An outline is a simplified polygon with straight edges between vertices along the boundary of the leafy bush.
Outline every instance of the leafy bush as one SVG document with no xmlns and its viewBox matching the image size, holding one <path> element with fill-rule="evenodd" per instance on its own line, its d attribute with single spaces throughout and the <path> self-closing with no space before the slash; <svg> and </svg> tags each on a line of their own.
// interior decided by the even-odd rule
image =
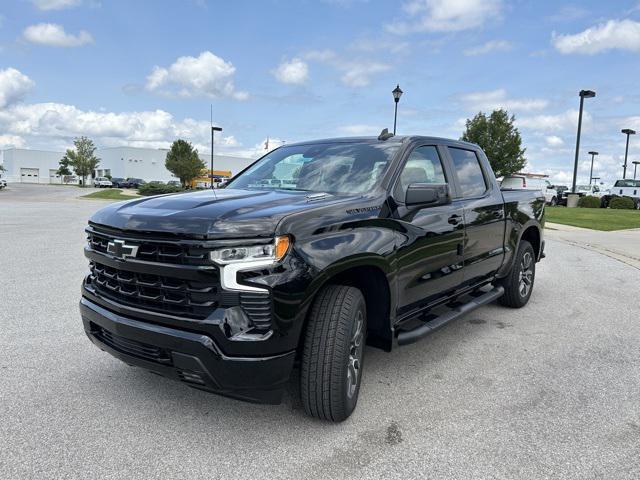
<svg viewBox="0 0 640 480">
<path fill-rule="evenodd" d="M 176 193 L 182 191 L 182 188 L 177 186 L 172 185 L 158 184 L 149 183 L 141 185 L 138 189 L 138 194 L 145 196 L 151 196 L 172 193 Z"/>
<path fill-rule="evenodd" d="M 580 196 L 578 203 L 578 207 L 585 208 L 600 208 L 601 204 L 601 199 L 595 196 L 582 196 L 581 198 Z"/>
<path fill-rule="evenodd" d="M 629 197 L 615 197 L 610 200 L 609 205 L 610 209 L 635 209 L 635 203 L 633 199 Z"/>
</svg>

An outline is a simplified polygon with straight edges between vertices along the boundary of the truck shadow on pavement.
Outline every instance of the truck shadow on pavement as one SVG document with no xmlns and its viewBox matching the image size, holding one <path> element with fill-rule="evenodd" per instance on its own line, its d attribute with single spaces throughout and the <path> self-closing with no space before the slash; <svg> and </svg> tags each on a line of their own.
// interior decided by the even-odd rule
<svg viewBox="0 0 640 480">
<path fill-rule="evenodd" d="M 195 389 L 136 367 L 131 367 L 110 358 L 106 372 L 103 364 L 91 374 L 91 379 L 101 378 L 99 384 L 103 389 L 103 399 L 114 407 L 131 408 L 153 415 L 157 422 L 162 422 L 174 413 L 189 422 L 233 425 L 260 418 L 260 423 L 272 430 L 291 424 L 327 424 L 306 416 L 300 399 L 299 368 L 294 368 L 280 405 L 264 405 L 248 403 Z M 408 346 L 396 347 L 390 354 L 371 347 L 366 348 L 364 376 L 359 398 L 359 404 L 352 418 L 370 415 L 370 405 L 375 403 L 376 415 L 383 414 L 393 415 L 397 406 L 415 392 L 415 387 L 418 383 L 421 389 L 437 392 L 446 375 L 451 375 L 447 365 L 450 356 L 460 356 L 462 345 L 484 344 L 487 336 L 491 337 L 512 329 L 512 325 L 504 322 L 490 320 L 493 309 L 498 307 L 486 306 L 479 311 L 472 312 L 416 343 Z M 390 437 L 397 438 L 396 433 L 390 432 Z M 470 375 L 466 380 L 473 381 L 475 377 Z M 378 401 L 384 396 L 384 405 Z M 283 423 L 283 416 L 288 416 L 287 421 Z"/>
</svg>

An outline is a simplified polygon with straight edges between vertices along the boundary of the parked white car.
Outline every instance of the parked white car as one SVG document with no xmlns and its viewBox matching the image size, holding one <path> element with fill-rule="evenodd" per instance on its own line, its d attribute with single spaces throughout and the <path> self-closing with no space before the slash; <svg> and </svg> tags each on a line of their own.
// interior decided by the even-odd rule
<svg viewBox="0 0 640 480">
<path fill-rule="evenodd" d="M 601 197 L 606 193 L 600 189 L 599 185 L 593 184 L 591 185 L 577 185 L 576 190 L 578 194 L 589 196 Z"/>
<path fill-rule="evenodd" d="M 558 194 L 549 181 L 543 178 L 531 177 L 524 175 L 514 174 L 516 175 L 505 176 L 501 183 L 501 189 L 526 190 L 540 190 L 544 194 L 546 203 L 553 206 L 557 205 L 558 201 Z"/>
<path fill-rule="evenodd" d="M 106 177 L 96 177 L 94 180 L 94 187 L 99 188 L 113 187 L 112 186 L 112 182 Z"/>
</svg>

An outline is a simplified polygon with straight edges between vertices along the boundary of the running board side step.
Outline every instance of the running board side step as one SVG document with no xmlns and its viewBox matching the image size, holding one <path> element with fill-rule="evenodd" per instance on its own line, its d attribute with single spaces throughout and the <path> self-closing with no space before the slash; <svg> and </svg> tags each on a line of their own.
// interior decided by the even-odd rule
<svg viewBox="0 0 640 480">
<path fill-rule="evenodd" d="M 410 344 L 415 342 L 432 332 L 458 318 L 463 315 L 472 311 L 481 306 L 489 303 L 504 295 L 504 287 L 498 286 L 491 290 L 473 299 L 468 302 L 458 306 L 412 330 L 406 331 L 401 331 L 398 335 L 397 339 L 398 345 L 402 346 Z"/>
</svg>

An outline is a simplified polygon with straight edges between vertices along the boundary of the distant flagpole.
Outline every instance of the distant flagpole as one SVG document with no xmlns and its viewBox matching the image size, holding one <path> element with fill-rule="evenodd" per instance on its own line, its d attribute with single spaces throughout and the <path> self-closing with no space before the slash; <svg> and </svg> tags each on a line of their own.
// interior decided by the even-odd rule
<svg viewBox="0 0 640 480">
<path fill-rule="evenodd" d="M 210 174 L 209 178 L 211 189 L 213 189 L 213 179 L 212 174 L 213 174 L 214 152 L 214 143 L 213 120 L 213 108 L 211 103 L 210 108 L 210 113 L 211 147 L 211 151 L 210 170 Z"/>
</svg>

